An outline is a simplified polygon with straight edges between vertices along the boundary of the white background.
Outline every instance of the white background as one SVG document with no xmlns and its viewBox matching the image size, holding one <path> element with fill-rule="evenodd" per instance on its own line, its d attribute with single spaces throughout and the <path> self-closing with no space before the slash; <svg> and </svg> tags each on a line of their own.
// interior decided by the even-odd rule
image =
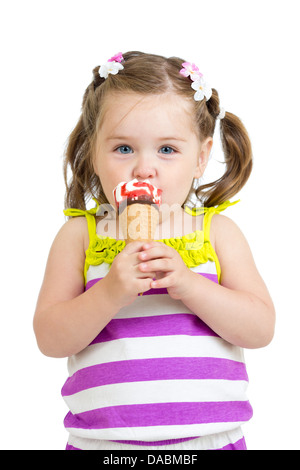
<svg viewBox="0 0 300 470">
<path fill-rule="evenodd" d="M 82 96 L 92 77 L 92 69 L 119 51 L 138 50 L 170 56 L 175 55 L 196 63 L 209 81 L 219 92 L 224 107 L 241 117 L 251 136 L 254 153 L 254 170 L 249 182 L 239 195 L 241 202 L 225 214 L 234 219 L 244 232 L 251 246 L 258 267 L 272 295 L 277 311 L 276 335 L 271 345 L 262 349 L 245 351 L 250 379 L 249 397 L 254 409 L 254 418 L 243 427 L 249 449 L 300 449 L 299 420 L 300 359 L 299 342 L 299 226 L 295 224 L 299 214 L 299 82 L 299 2 L 295 0 L 208 0 L 171 1 L 167 0 L 133 1 L 53 0 L 49 1 L 11 0 L 0 5 L 1 82 L 1 216 L 1 376 L 1 428 L 0 449 L 64 449 L 67 438 L 62 422 L 67 410 L 59 392 L 67 376 L 66 360 L 46 358 L 37 349 L 32 327 L 32 319 L 49 249 L 55 235 L 64 222 L 63 209 L 64 187 L 62 172 L 62 156 L 67 138 L 79 116 Z M 208 171 L 214 172 L 214 161 L 221 158 L 217 144 Z"/>
</svg>

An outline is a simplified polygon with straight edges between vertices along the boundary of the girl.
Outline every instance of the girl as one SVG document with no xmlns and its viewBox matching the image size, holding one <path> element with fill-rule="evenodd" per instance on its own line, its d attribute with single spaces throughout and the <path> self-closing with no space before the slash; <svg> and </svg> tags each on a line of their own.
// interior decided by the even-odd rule
<svg viewBox="0 0 300 470">
<path fill-rule="evenodd" d="M 252 417 L 252 409 L 245 395 L 248 379 L 241 348 L 259 348 L 269 344 L 273 335 L 275 313 L 268 291 L 256 268 L 246 240 L 236 225 L 220 213 L 230 204 L 228 200 L 240 190 L 250 175 L 252 164 L 251 144 L 244 126 L 236 116 L 220 109 L 218 92 L 208 86 L 198 68 L 178 58 L 169 58 L 137 52 L 115 55 L 103 66 L 94 68 L 94 79 L 85 92 L 80 119 L 70 137 L 65 158 L 66 202 L 68 221 L 59 232 L 51 248 L 34 318 L 34 328 L 40 350 L 50 357 L 68 357 L 69 377 L 63 387 L 62 394 L 70 410 L 65 419 L 65 427 L 70 432 L 67 449 L 246 449 L 240 425 Z M 155 241 L 146 243 L 138 241 L 125 245 L 119 225 L 112 191 L 119 182 L 133 180 L 148 180 L 162 190 L 162 204 Z M 203 205 L 194 211 L 185 204 L 195 181 L 202 176 L 208 162 L 217 118 L 219 120 L 227 170 L 221 178 L 196 190 L 196 197 Z M 92 196 L 97 201 L 96 209 L 86 210 L 86 202 Z M 73 177 L 68 181 L 67 172 L 70 167 Z"/>
</svg>

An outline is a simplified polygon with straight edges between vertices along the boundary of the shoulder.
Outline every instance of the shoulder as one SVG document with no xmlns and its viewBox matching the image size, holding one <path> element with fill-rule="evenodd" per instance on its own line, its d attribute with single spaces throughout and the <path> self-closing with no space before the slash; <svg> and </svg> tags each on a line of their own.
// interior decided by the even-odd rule
<svg viewBox="0 0 300 470">
<path fill-rule="evenodd" d="M 73 298 L 83 292 L 83 274 L 85 258 L 86 243 L 88 243 L 88 232 L 85 217 L 77 217 L 69 220 L 60 228 L 53 242 L 49 253 L 42 285 L 38 301 L 38 308 L 43 308 L 50 305 Z"/>
<path fill-rule="evenodd" d="M 239 227 L 233 220 L 226 216 L 222 214 L 216 214 L 212 217 L 211 226 L 211 232 L 210 230 L 211 241 L 217 250 L 219 246 L 219 248 L 226 244 L 230 243 L 235 244 L 239 242 L 247 243 L 244 235 Z"/>
<path fill-rule="evenodd" d="M 71 218 L 65 222 L 58 232 L 54 241 L 54 244 L 60 244 L 72 247 L 77 246 L 75 247 L 82 248 L 85 252 L 88 247 L 89 243 L 89 237 L 87 223 L 86 219 L 83 215 L 78 217 Z"/>
<path fill-rule="evenodd" d="M 226 283 L 230 284 L 235 283 L 238 277 L 243 277 L 251 272 L 256 272 L 256 268 L 250 247 L 243 233 L 236 223 L 226 216 L 219 214 L 215 214 L 212 219 L 211 224 L 211 242 L 214 248 L 220 263 L 221 270 L 222 284 Z"/>
<path fill-rule="evenodd" d="M 84 217 L 78 217 L 67 220 L 60 229 L 55 237 L 50 249 L 46 270 L 51 272 L 55 272 L 69 269 L 70 270 L 82 270 L 82 266 L 84 265 L 85 256 L 85 252 L 88 247 L 89 241 L 87 223 Z"/>
</svg>

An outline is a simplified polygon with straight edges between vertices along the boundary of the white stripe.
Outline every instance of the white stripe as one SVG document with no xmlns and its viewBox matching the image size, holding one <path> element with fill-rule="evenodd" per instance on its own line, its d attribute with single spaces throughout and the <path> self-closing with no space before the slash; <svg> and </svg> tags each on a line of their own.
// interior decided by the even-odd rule
<svg viewBox="0 0 300 470">
<path fill-rule="evenodd" d="M 102 263 L 99 265 L 92 265 L 88 267 L 86 278 L 87 276 L 87 282 L 88 282 L 94 279 L 97 279 L 105 277 L 109 271 L 110 265 L 107 263 Z"/>
<path fill-rule="evenodd" d="M 132 445 L 100 440 L 86 439 L 70 435 L 68 441 L 68 443 L 74 447 L 84 450 L 130 450 L 134 449 L 145 450 L 153 450 L 157 449 L 162 450 L 177 450 L 181 451 L 190 450 L 210 450 L 219 449 L 231 443 L 234 443 L 243 438 L 243 433 L 240 427 L 228 431 L 206 436 L 205 436 L 180 443 L 160 446 L 134 446 Z M 147 461 L 145 461 L 146 465 Z"/>
<path fill-rule="evenodd" d="M 153 294 L 155 295 L 142 295 L 137 297 L 133 303 L 123 308 L 113 317 L 117 319 L 124 318 L 131 318 L 182 313 L 192 313 L 190 309 L 189 309 L 179 300 L 172 299 L 169 295 Z M 98 266 L 90 266 L 87 275 L 87 281 L 103 277 L 107 274 L 109 267 L 108 263 L 103 263 Z M 191 269 L 195 272 L 210 273 L 216 274 L 215 263 L 210 261 L 205 264 Z"/>
<path fill-rule="evenodd" d="M 103 263 L 93 266 L 92 264 L 88 269 L 86 274 L 87 282 L 104 277 L 108 272 L 111 266 L 107 263 Z M 196 273 L 211 274 L 217 274 L 217 270 L 215 262 L 213 261 L 208 260 L 207 262 L 195 267 L 190 269 Z"/>
<path fill-rule="evenodd" d="M 237 422 L 233 423 L 229 422 L 225 422 L 221 423 L 209 423 L 199 424 L 183 425 L 165 426 L 131 427 L 104 429 L 94 429 L 90 430 L 86 429 L 70 428 L 65 428 L 74 436 L 91 439 L 118 440 L 131 440 L 154 441 L 185 438 L 190 437 L 204 436 L 214 434 L 230 431 L 239 427 L 244 423 L 242 422 Z M 141 449 L 143 448 L 139 446 L 135 448 Z"/>
<path fill-rule="evenodd" d="M 167 294 L 154 294 L 152 295 L 148 295 L 138 296 L 132 304 L 128 306 L 122 308 L 114 318 L 130 318 L 151 316 L 155 316 L 182 313 L 192 313 L 181 301 L 173 299 Z"/>
<path fill-rule="evenodd" d="M 214 261 L 209 260 L 205 263 L 204 263 L 192 268 L 190 268 L 191 270 L 197 273 L 210 274 L 217 274 L 217 271 L 216 266 Z"/>
<path fill-rule="evenodd" d="M 247 401 L 246 392 L 248 383 L 244 381 L 218 380 L 209 380 L 169 380 L 122 383 L 106 385 L 92 388 L 82 391 L 70 396 L 63 397 L 68 406 L 73 414 L 75 414 L 95 409 L 113 406 L 158 403 L 193 402 L 236 401 Z"/>
<path fill-rule="evenodd" d="M 244 362 L 244 355 L 242 349 L 227 342 L 220 337 L 173 335 L 175 336 L 163 336 L 157 337 L 121 339 L 92 345 L 86 348 L 75 356 L 71 356 L 68 360 L 68 370 L 70 376 L 80 369 L 103 363 L 125 360 L 170 357 L 211 357 L 229 359 L 241 362 Z"/>
<path fill-rule="evenodd" d="M 94 279 L 97 279 L 105 277 L 108 274 L 110 267 L 109 263 L 104 262 L 99 265 L 90 265 L 87 272 L 87 282 L 88 282 Z M 198 266 L 189 269 L 197 273 L 210 274 L 217 274 L 216 266 L 214 261 L 209 260 L 205 263 L 201 264 Z"/>
</svg>

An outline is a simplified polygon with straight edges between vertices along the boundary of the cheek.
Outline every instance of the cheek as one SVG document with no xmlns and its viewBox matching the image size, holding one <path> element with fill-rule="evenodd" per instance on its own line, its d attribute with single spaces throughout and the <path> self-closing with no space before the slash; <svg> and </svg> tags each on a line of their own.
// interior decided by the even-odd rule
<svg viewBox="0 0 300 470">
<path fill-rule="evenodd" d="M 190 191 L 193 181 L 190 177 L 181 175 L 176 179 L 170 178 L 170 183 L 165 191 L 165 195 L 164 202 L 170 205 L 176 204 L 183 205 Z"/>
<path fill-rule="evenodd" d="M 101 176 L 99 177 L 101 185 L 108 201 L 112 204 L 114 202 L 113 191 L 113 190 L 118 183 L 114 183 L 114 181 L 109 175 L 105 174 L 101 174 Z"/>
<path fill-rule="evenodd" d="M 102 187 L 107 199 L 110 204 L 114 205 L 114 200 L 113 191 L 116 186 L 122 181 L 127 181 L 129 178 L 124 171 L 122 171 L 118 165 L 113 162 L 108 163 L 109 162 L 102 162 L 98 166 L 98 176 Z"/>
</svg>

